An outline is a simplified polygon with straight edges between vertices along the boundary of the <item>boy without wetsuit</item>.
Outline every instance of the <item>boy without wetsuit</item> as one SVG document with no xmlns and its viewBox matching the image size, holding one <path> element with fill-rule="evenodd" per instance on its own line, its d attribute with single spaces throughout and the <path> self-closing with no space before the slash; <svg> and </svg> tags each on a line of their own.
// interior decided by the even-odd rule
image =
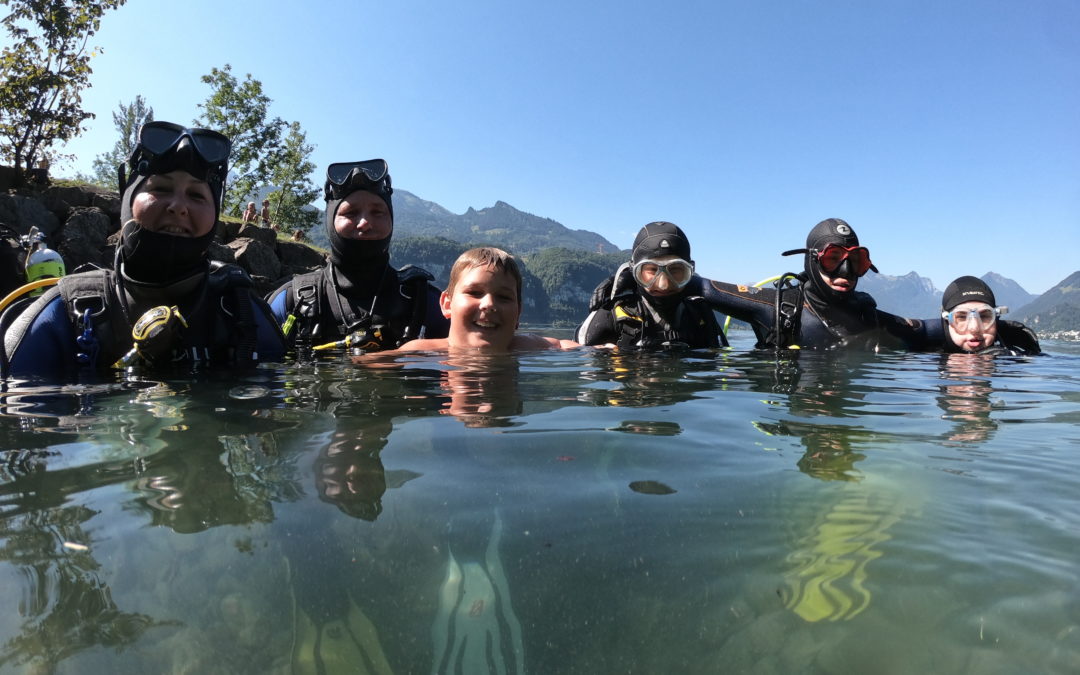
<svg viewBox="0 0 1080 675">
<path fill-rule="evenodd" d="M 471 350 L 485 352 L 503 352 L 527 349 L 571 348 L 579 346 L 576 342 L 530 334 L 520 334 L 516 332 L 523 306 L 521 297 L 522 275 L 514 257 L 505 251 L 490 247 L 469 249 L 460 255 L 452 267 L 448 287 L 440 296 L 440 306 L 443 315 L 451 321 L 448 338 L 412 340 L 401 346 L 398 351 Z"/>
</svg>

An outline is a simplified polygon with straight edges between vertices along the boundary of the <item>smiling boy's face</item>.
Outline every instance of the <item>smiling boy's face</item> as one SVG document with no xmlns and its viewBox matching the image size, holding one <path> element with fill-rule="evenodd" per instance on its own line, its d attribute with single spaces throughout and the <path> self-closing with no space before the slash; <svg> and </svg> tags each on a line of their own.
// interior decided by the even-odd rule
<svg viewBox="0 0 1080 675">
<path fill-rule="evenodd" d="M 515 279 L 509 272 L 491 267 L 482 266 L 471 268 L 464 272 L 450 291 L 443 293 L 440 300 L 443 313 L 451 322 L 448 338 L 449 348 L 468 348 L 489 351 L 508 351 L 512 342 L 522 310 Z"/>
</svg>

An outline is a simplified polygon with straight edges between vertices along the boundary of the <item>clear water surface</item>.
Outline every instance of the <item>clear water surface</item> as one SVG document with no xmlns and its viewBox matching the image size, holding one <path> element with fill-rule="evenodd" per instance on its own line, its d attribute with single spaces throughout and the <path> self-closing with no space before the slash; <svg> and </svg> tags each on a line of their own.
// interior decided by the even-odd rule
<svg viewBox="0 0 1080 675">
<path fill-rule="evenodd" d="M 729 352 L 625 357 L 586 349 L 471 360 L 422 355 L 358 366 L 343 362 L 265 367 L 247 375 L 6 391 L 0 402 L 0 673 L 962 673 L 1080 673 L 1080 347 L 1066 343 L 1045 343 L 1049 357 L 1016 358 L 899 354 L 754 353 L 744 332 Z"/>
</svg>

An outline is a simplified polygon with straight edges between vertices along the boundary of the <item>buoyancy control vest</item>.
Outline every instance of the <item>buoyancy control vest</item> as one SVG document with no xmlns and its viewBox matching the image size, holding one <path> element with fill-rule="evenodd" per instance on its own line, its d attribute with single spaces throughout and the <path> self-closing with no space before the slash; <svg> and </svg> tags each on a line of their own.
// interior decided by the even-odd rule
<svg viewBox="0 0 1080 675">
<path fill-rule="evenodd" d="M 600 284 L 594 291 L 590 304 L 590 317 L 577 336 L 583 344 L 600 344 L 612 341 L 620 350 L 655 349 L 669 347 L 710 348 L 728 346 L 728 342 L 713 312 L 701 296 L 685 295 L 667 307 L 658 307 L 642 294 L 631 278 L 628 283 L 625 271 L 621 268 L 617 273 Z M 610 315 L 610 321 L 594 320 L 601 315 Z"/>
<path fill-rule="evenodd" d="M 1010 320 L 998 319 L 998 339 L 1009 353 L 1013 355 L 1028 354 L 1041 354 L 1042 350 L 1037 336 L 1033 330 L 1020 322 Z"/>
<path fill-rule="evenodd" d="M 181 309 L 186 325 L 164 359 L 176 365 L 204 362 L 228 364 L 239 367 L 252 366 L 257 359 L 258 331 L 254 311 L 251 279 L 243 269 L 235 265 L 211 261 L 205 280 L 193 291 L 194 295 Z M 138 319 L 117 279 L 117 273 L 111 269 L 99 269 L 64 277 L 57 285 L 76 333 L 79 350 L 77 357 L 81 365 L 99 369 L 111 366 L 132 349 L 132 327 Z"/>
<path fill-rule="evenodd" d="M 423 269 L 409 264 L 398 270 L 388 266 L 371 306 L 367 308 L 359 307 L 340 291 L 334 277 L 333 265 L 326 265 L 321 269 L 294 277 L 285 299 L 286 324 L 283 328 L 289 340 L 298 342 L 325 343 L 342 339 L 358 331 L 367 331 L 374 341 L 364 348 L 371 351 L 396 348 L 408 341 L 422 337 L 427 314 L 429 285 L 435 277 Z"/>
</svg>

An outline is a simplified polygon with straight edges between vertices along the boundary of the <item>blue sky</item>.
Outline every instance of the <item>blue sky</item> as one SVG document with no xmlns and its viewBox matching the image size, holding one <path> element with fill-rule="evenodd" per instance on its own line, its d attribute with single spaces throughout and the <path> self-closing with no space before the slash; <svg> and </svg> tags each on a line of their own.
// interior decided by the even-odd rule
<svg viewBox="0 0 1080 675">
<path fill-rule="evenodd" d="M 627 248 L 639 227 L 652 220 L 671 220 L 688 231 L 700 273 L 726 281 L 751 282 L 793 267 L 779 252 L 802 245 L 811 226 L 827 217 L 843 217 L 856 229 L 882 274 L 920 272 L 941 289 L 955 276 L 997 271 L 1039 294 L 1080 268 L 1080 5 L 1071 0 L 919 0 L 643 2 L 475 2 L 439 3 L 312 0 L 306 3 L 189 0 L 178 4 L 133 0 L 104 19 L 86 107 L 98 116 L 86 134 L 65 148 L 79 158 L 70 168 L 89 172 L 91 159 L 116 141 L 111 116 L 118 104 L 143 94 L 159 119 L 190 123 L 210 91 L 198 78 L 225 63 L 262 81 L 275 115 L 300 122 L 317 148 L 318 184 L 328 163 L 380 156 L 387 159 L 396 185 L 458 213 L 502 200 L 522 210 L 599 233 Z"/>
</svg>

